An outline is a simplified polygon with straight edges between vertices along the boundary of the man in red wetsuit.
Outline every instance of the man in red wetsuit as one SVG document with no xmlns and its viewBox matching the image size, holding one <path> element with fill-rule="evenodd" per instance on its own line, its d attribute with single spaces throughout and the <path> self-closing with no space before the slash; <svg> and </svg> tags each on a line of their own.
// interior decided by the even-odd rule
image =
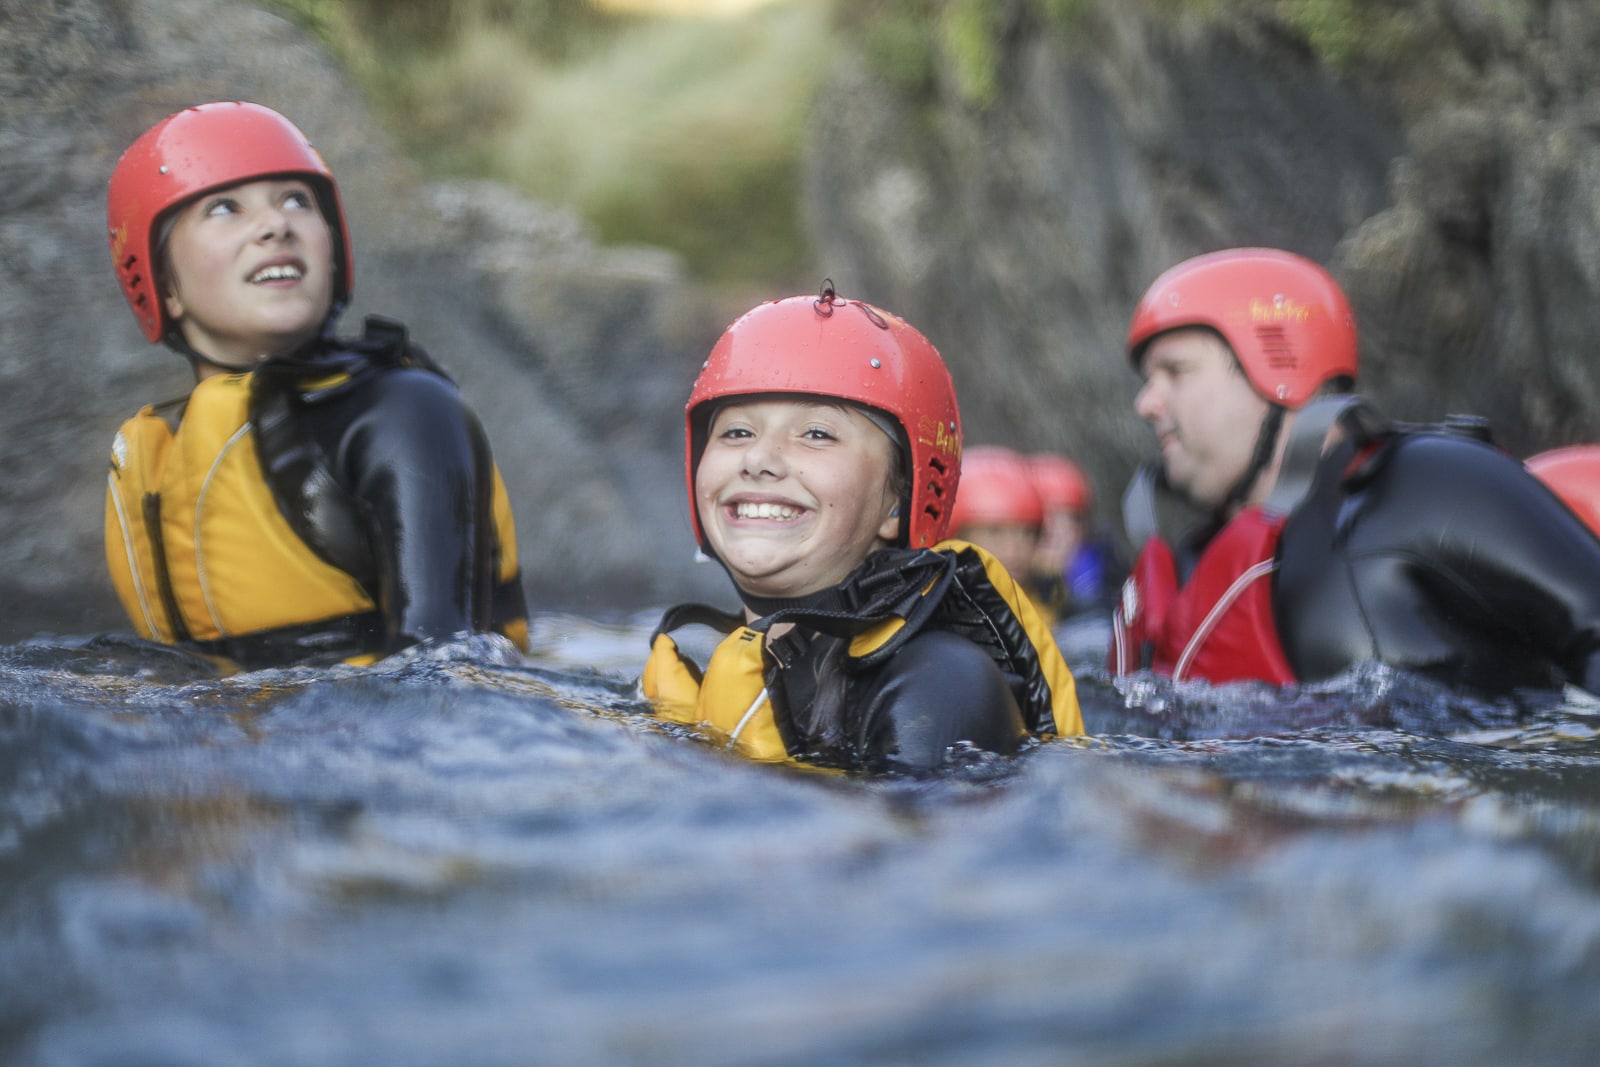
<svg viewBox="0 0 1600 1067">
<path fill-rule="evenodd" d="M 1137 476 L 1124 501 L 1130 535 L 1141 551 L 1114 615 L 1110 668 L 1119 675 L 1145 668 L 1178 679 L 1288 683 L 1329 678 L 1360 662 L 1375 661 L 1489 693 L 1573 683 L 1600 692 L 1600 541 L 1523 465 L 1491 444 L 1480 422 L 1461 418 L 1428 429 L 1393 425 L 1351 392 L 1357 372 L 1357 331 L 1345 294 L 1326 271 L 1300 256 L 1272 249 L 1231 249 L 1186 260 L 1157 278 L 1134 312 L 1126 347 L 1144 381 L 1134 407 L 1156 434 L 1162 458 Z"/>
</svg>

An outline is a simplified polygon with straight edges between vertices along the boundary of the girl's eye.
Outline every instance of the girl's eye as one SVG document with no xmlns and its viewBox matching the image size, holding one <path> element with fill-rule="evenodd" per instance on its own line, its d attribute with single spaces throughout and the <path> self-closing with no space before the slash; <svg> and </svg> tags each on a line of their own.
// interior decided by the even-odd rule
<svg viewBox="0 0 1600 1067">
<path fill-rule="evenodd" d="M 220 198 L 207 202 L 203 213 L 209 216 L 220 216 L 237 212 L 237 204 L 234 200 L 227 198 Z"/>
<path fill-rule="evenodd" d="M 312 200 L 310 194 L 304 191 L 294 191 L 287 194 L 284 201 L 285 206 L 301 208 L 310 208 L 312 205 Z"/>
<path fill-rule="evenodd" d="M 837 437 L 830 431 L 820 427 L 812 427 L 804 432 L 802 436 L 812 440 L 833 440 Z"/>
<path fill-rule="evenodd" d="M 717 435 L 720 439 L 728 440 L 731 439 L 742 439 L 752 436 L 750 432 L 747 428 L 740 426 L 733 426 L 722 429 Z"/>
</svg>

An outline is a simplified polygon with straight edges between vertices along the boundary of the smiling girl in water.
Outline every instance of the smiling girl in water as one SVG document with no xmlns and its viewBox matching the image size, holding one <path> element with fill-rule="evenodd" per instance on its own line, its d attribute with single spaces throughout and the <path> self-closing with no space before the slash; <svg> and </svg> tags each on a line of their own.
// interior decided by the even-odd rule
<svg viewBox="0 0 1600 1067">
<path fill-rule="evenodd" d="M 371 317 L 362 338 L 338 339 L 334 327 L 351 294 L 353 259 L 348 228 L 333 175 L 302 133 L 279 113 L 252 103 L 224 102 L 192 107 L 162 120 L 129 146 L 111 176 L 108 197 L 109 238 L 117 280 L 145 336 L 188 358 L 198 383 L 188 397 L 143 409 L 114 438 L 107 497 L 106 546 L 113 584 L 141 636 L 227 657 L 245 667 L 377 657 L 417 642 L 494 629 L 525 644 L 526 624 L 511 511 L 481 427 L 453 384 L 397 323 Z"/>
<path fill-rule="evenodd" d="M 736 585 L 744 611 L 736 618 L 696 604 L 670 609 L 656 634 L 641 685 L 662 717 L 703 727 L 743 755 L 765 760 L 798 760 L 840 768 L 924 773 L 938 768 L 956 746 L 1012 754 L 1027 736 L 1082 733 L 1073 679 L 1041 617 L 1002 566 L 980 548 L 945 538 L 960 476 L 961 428 L 953 384 L 938 351 L 908 323 L 867 303 L 843 299 L 828 286 L 819 297 L 795 297 L 759 305 L 726 329 L 700 373 L 687 404 L 686 468 L 696 536 L 702 550 L 721 564 Z M 682 653 L 669 632 L 689 623 L 707 623 L 727 634 L 703 668 Z"/>
</svg>

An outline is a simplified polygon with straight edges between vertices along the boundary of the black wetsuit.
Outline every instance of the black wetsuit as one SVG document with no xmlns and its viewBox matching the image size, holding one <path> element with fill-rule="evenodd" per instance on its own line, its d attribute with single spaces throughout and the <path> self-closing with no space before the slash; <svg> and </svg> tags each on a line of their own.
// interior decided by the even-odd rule
<svg viewBox="0 0 1600 1067">
<path fill-rule="evenodd" d="M 844 640 L 797 628 L 767 643 L 775 663 L 777 685 L 769 690 L 779 728 L 792 752 L 814 762 L 843 767 L 920 774 L 940 768 L 951 745 L 964 741 L 976 748 L 1005 755 L 1016 752 L 1027 731 L 1010 680 L 980 647 L 955 633 L 933 630 L 918 634 L 877 667 L 848 673 L 841 665 Z M 831 683 L 843 687 L 839 697 L 845 712 L 841 732 L 827 734 L 808 728 L 809 712 L 818 697 L 819 686 Z"/>
<path fill-rule="evenodd" d="M 1397 433 L 1360 447 L 1346 442 L 1322 459 L 1307 497 L 1290 515 L 1281 534 L 1272 596 L 1273 614 L 1284 651 L 1299 679 L 1327 678 L 1359 662 L 1373 660 L 1488 692 L 1574 683 L 1600 694 L 1600 541 L 1515 459 L 1483 441 L 1448 433 Z"/>
<path fill-rule="evenodd" d="M 957 742 L 1000 755 L 1015 753 L 1025 737 L 1082 733 L 1074 681 L 1042 617 L 1007 575 L 997 589 L 980 548 L 952 540 L 930 549 L 885 549 L 871 555 L 845 582 L 802 599 L 777 601 L 744 595 L 747 609 L 761 617 L 751 622 L 697 604 L 669 609 L 652 639 L 652 664 L 642 685 L 665 718 L 710 726 L 737 741 L 757 710 L 766 710 L 777 737 L 741 745 L 737 750 L 760 759 L 786 758 L 853 770 L 923 773 L 938 769 Z M 667 634 L 695 622 L 727 635 L 703 669 L 683 655 Z M 693 676 L 694 703 L 679 707 L 662 675 L 652 675 L 656 668 Z"/>
<path fill-rule="evenodd" d="M 426 639 L 499 629 L 527 615 L 519 576 L 498 582 L 500 547 L 493 509 L 493 460 L 483 428 L 453 383 L 421 349 L 408 343 L 402 326 L 371 318 L 361 339 L 323 340 L 287 359 L 269 361 L 254 372 L 251 416 L 268 482 L 290 525 L 318 555 L 355 578 L 379 607 L 365 634 L 352 637 L 368 651 L 389 653 Z M 310 387 L 332 375 L 329 386 Z"/>
</svg>

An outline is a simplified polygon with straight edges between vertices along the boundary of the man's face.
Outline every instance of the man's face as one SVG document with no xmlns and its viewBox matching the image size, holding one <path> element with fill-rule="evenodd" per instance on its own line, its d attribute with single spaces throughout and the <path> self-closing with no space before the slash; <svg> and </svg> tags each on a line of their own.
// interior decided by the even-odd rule
<svg viewBox="0 0 1600 1067">
<path fill-rule="evenodd" d="M 1238 366 L 1233 353 L 1219 335 L 1203 327 L 1180 328 L 1159 335 L 1145 348 L 1139 369 L 1145 381 L 1134 401 L 1135 412 L 1155 431 L 1167 482 L 1200 508 L 1215 509 L 1223 504 L 1230 490 L 1247 471 L 1259 432 L 1270 405 L 1258 394 Z"/>
</svg>

